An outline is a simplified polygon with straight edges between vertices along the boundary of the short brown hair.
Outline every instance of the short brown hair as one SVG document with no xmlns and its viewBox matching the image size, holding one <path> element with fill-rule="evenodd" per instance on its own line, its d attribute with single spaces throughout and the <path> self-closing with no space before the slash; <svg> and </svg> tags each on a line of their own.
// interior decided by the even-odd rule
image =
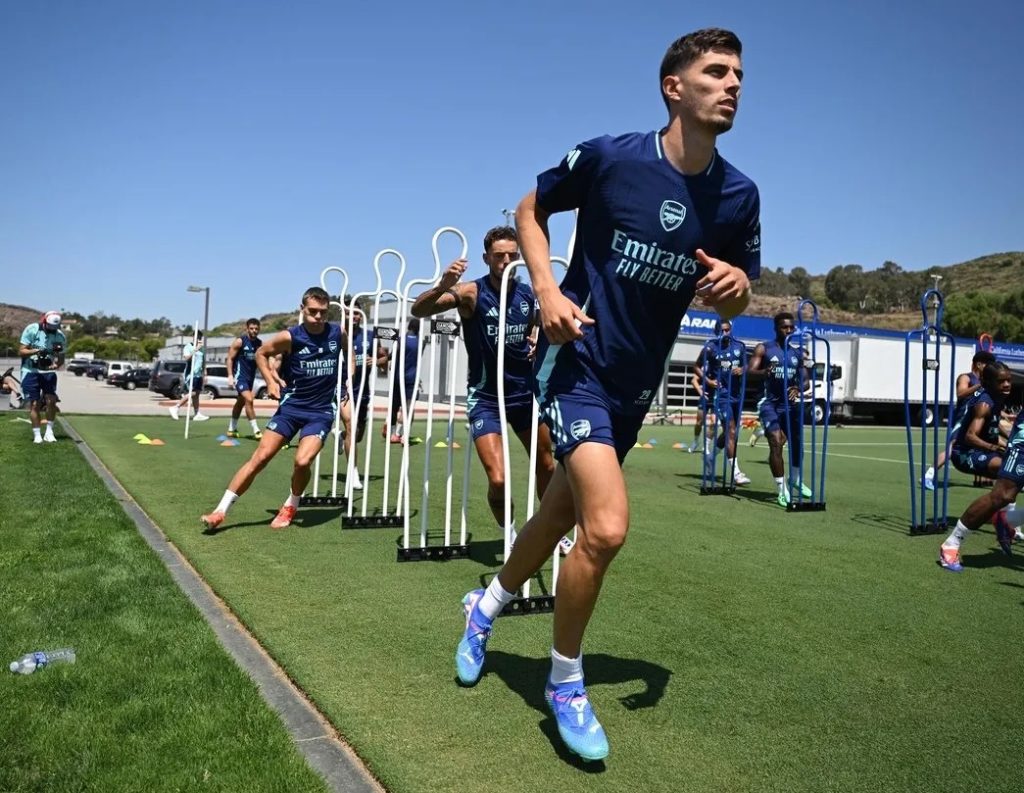
<svg viewBox="0 0 1024 793">
<path fill-rule="evenodd" d="M 738 37 L 731 31 L 719 28 L 705 28 L 685 35 L 676 40 L 668 48 L 660 66 L 659 88 L 667 75 L 675 74 L 706 53 L 713 50 L 722 50 L 733 52 L 738 56 L 742 56 L 742 45 Z M 668 101 L 661 88 L 663 101 L 668 105 Z"/>
<path fill-rule="evenodd" d="M 486 253 L 489 253 L 494 242 L 500 240 L 512 241 L 518 245 L 518 238 L 516 230 L 510 226 L 498 226 L 490 229 L 484 236 L 484 248 Z"/>
<path fill-rule="evenodd" d="M 304 307 L 309 299 L 314 299 L 320 302 L 330 303 L 330 297 L 327 291 L 320 287 L 316 286 L 307 289 L 303 294 L 301 303 Z"/>
</svg>

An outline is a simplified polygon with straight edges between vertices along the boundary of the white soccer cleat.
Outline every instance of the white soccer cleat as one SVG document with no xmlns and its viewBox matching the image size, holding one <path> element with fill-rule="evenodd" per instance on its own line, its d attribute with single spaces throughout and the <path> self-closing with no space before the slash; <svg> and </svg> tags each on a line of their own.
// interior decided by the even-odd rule
<svg viewBox="0 0 1024 793">
<path fill-rule="evenodd" d="M 210 419 L 210 416 L 197 412 L 192 418 L 193 421 L 205 421 Z"/>
<path fill-rule="evenodd" d="M 35 444 L 39 444 L 43 443 L 43 438 L 39 435 L 34 435 L 33 438 L 33 443 Z"/>
<path fill-rule="evenodd" d="M 172 419 L 177 420 L 180 418 L 179 413 L 179 409 L 177 405 L 168 408 L 169 413 Z"/>
<path fill-rule="evenodd" d="M 751 480 L 744 472 L 737 470 L 734 473 L 734 483 L 739 486 L 750 484 Z"/>
<path fill-rule="evenodd" d="M 43 441 L 49 443 L 53 443 L 58 441 L 55 436 L 51 431 L 47 431 L 43 437 Z"/>
</svg>

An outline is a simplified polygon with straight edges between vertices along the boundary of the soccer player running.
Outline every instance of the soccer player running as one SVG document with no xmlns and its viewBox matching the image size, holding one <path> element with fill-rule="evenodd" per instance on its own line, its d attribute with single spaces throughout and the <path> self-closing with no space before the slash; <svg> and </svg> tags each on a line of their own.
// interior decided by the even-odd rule
<svg viewBox="0 0 1024 793">
<path fill-rule="evenodd" d="M 696 363 L 696 372 L 702 382 L 708 408 L 716 413 L 723 427 L 725 449 L 729 465 L 733 470 L 733 481 L 738 485 L 746 485 L 751 481 L 738 467 L 736 445 L 744 395 L 742 391 L 744 370 L 747 363 L 747 351 L 745 345 L 731 336 L 732 322 L 726 319 L 718 319 L 715 325 L 716 338 L 708 341 L 699 353 Z M 705 364 L 710 376 L 704 377 Z M 713 439 L 707 438 L 706 443 Z"/>
<path fill-rule="evenodd" d="M 811 498 L 813 493 L 802 481 L 802 459 L 803 411 L 811 408 L 800 404 L 812 383 L 807 367 L 806 353 L 787 344 L 787 337 L 795 331 L 795 318 L 790 312 L 779 312 L 773 319 L 776 339 L 756 345 L 748 366 L 748 376 L 764 378 L 763 398 L 758 402 L 759 418 L 769 445 L 769 466 L 777 487 L 779 505 L 787 507 L 791 499 L 790 488 L 799 488 L 803 498 Z M 790 481 L 787 487 L 783 457 L 783 448 L 788 442 L 791 466 Z"/>
<path fill-rule="evenodd" d="M 321 287 L 311 287 L 303 294 L 300 307 L 302 323 L 278 333 L 256 351 L 256 363 L 267 384 L 269 394 L 280 402 L 278 409 L 266 426 L 259 444 L 248 461 L 236 472 L 220 502 L 212 512 L 200 517 L 207 530 L 215 530 L 222 524 L 230 507 L 248 488 L 273 457 L 298 433 L 299 440 L 295 455 L 289 495 L 270 525 L 275 529 L 286 528 L 294 520 L 301 497 L 310 479 L 310 468 L 331 429 L 338 411 L 336 392 L 345 339 L 342 326 L 327 321 L 330 297 Z M 270 358 L 282 355 L 280 373 L 287 386 L 282 390 L 272 370 Z"/>
<path fill-rule="evenodd" d="M 972 360 L 971 371 L 957 375 L 955 386 L 956 396 L 954 410 L 954 416 L 958 413 L 962 405 L 975 391 L 980 383 L 980 378 L 985 366 L 996 361 L 995 356 L 990 352 L 982 350 L 975 353 Z M 929 467 L 923 478 L 923 486 L 928 490 L 935 490 L 935 474 L 945 465 L 949 458 L 950 450 L 948 446 L 939 455 L 933 467 Z M 951 439 L 954 433 L 950 433 Z"/>
<path fill-rule="evenodd" d="M 181 407 L 186 407 L 195 411 L 191 418 L 195 421 L 202 421 L 209 420 L 209 416 L 199 411 L 199 402 L 204 382 L 203 376 L 205 359 L 205 343 L 202 331 L 197 331 L 195 347 L 190 343 L 184 348 L 184 357 L 188 364 L 186 374 L 184 378 L 184 393 L 176 404 L 168 408 L 171 417 L 175 420 L 179 420 Z"/>
<path fill-rule="evenodd" d="M 501 440 L 502 426 L 499 413 L 497 376 L 499 307 L 502 276 L 507 266 L 520 256 L 516 230 L 505 225 L 490 229 L 485 236 L 483 258 L 489 273 L 473 281 L 459 282 L 469 263 L 464 259 L 455 260 L 444 272 L 436 285 L 418 296 L 411 307 L 411 316 L 423 318 L 455 308 L 463 322 L 463 336 L 468 358 L 467 413 L 473 442 L 488 479 L 487 500 L 498 526 L 504 529 L 504 501 L 505 475 Z M 533 353 L 530 335 L 535 323 L 536 300 L 531 286 L 511 277 L 507 285 L 504 390 L 507 422 L 525 447 L 529 450 L 533 416 Z M 554 470 L 550 433 L 544 424 L 539 425 L 535 468 L 538 494 L 544 495 Z"/>
<path fill-rule="evenodd" d="M 23 397 L 29 402 L 29 413 L 33 436 L 33 443 L 57 442 L 53 429 L 57 408 L 57 370 L 64 364 L 65 358 L 66 337 L 61 330 L 62 316 L 56 310 L 44 313 L 39 322 L 26 325 L 20 339 L 19 354 L 22 360 L 21 376 Z M 47 423 L 44 435 L 41 430 L 40 408 L 44 405 Z"/>
<path fill-rule="evenodd" d="M 493 621 L 519 588 L 538 570 L 567 531 L 578 524 L 576 543 L 561 568 L 555 605 L 551 672 L 544 693 L 567 748 L 588 761 L 606 757 L 610 747 L 585 690 L 581 644 L 608 567 L 625 542 L 629 521 L 628 498 L 621 465 L 636 438 L 662 377 L 684 313 L 696 295 L 726 318 L 742 312 L 749 302 L 749 285 L 760 269 L 759 197 L 755 184 L 722 158 L 715 149 L 716 136 L 730 130 L 737 110 L 742 76 L 740 40 L 728 30 L 708 29 L 689 34 L 671 44 L 661 64 L 660 83 L 669 118 L 663 130 L 592 139 L 577 146 L 555 167 L 537 176 L 537 188 L 520 202 L 516 216 L 523 252 L 539 303 L 542 336 L 538 344 L 538 393 L 555 442 L 558 466 L 537 512 L 524 526 L 508 559 L 486 590 L 471 591 L 463 600 L 468 622 L 455 656 L 459 681 L 470 686 L 480 678 Z M 550 269 L 549 215 L 578 208 L 577 234 L 569 270 L 559 288 Z"/>
<path fill-rule="evenodd" d="M 263 342 L 259 335 L 262 323 L 254 317 L 247 320 L 244 334 L 234 339 L 229 347 L 227 355 L 228 387 L 236 389 L 238 395 L 232 409 L 227 434 L 230 438 L 238 438 L 237 426 L 243 407 L 251 427 L 254 438 L 258 440 L 263 437 L 256 419 L 254 403 L 253 385 L 256 373 L 256 354 Z"/>
<path fill-rule="evenodd" d="M 1012 386 L 1012 375 L 1006 364 L 995 362 L 985 366 L 981 376 L 981 383 L 958 407 L 951 433 L 953 437 L 949 458 L 956 469 L 964 473 L 994 478 L 995 482 L 989 493 L 975 500 L 961 516 L 952 532 L 940 546 L 939 566 L 952 572 L 963 572 L 959 549 L 967 535 L 1014 501 L 1024 481 L 1024 432 L 1019 415 L 1013 426 L 1005 453 L 1000 442 L 999 424 L 1001 412 Z M 1006 554 L 1010 555 L 1015 533 L 1005 520 L 996 522 L 997 541 Z"/>
</svg>

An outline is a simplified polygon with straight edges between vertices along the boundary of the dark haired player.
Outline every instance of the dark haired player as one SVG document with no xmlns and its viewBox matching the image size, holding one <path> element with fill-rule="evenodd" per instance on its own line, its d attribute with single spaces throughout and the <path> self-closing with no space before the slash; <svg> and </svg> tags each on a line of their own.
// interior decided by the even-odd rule
<svg viewBox="0 0 1024 793">
<path fill-rule="evenodd" d="M 803 498 L 811 498 L 814 493 L 801 481 L 803 418 L 800 403 L 811 383 L 806 367 L 806 357 L 787 343 L 787 337 L 795 331 L 795 317 L 787 312 L 781 312 L 773 318 L 775 339 L 757 345 L 751 357 L 747 376 L 764 377 L 764 395 L 758 403 L 759 418 L 769 445 L 769 465 L 778 490 L 777 502 L 785 508 L 791 501 L 790 488 L 800 488 Z M 790 457 L 790 481 L 787 487 L 782 449 L 788 442 Z"/>
<path fill-rule="evenodd" d="M 621 465 L 635 441 L 661 381 L 685 311 L 696 295 L 727 319 L 743 311 L 749 301 L 749 279 L 758 276 L 760 259 L 759 200 L 755 184 L 721 157 L 714 146 L 718 135 L 731 129 L 738 105 L 742 75 L 740 42 L 732 32 L 712 28 L 685 35 L 670 46 L 661 64 L 660 85 L 669 116 L 662 130 L 591 139 L 574 147 L 557 166 L 538 175 L 537 188 L 521 201 L 515 213 L 521 246 L 539 304 L 542 333 L 537 350 L 537 393 L 552 434 L 558 466 L 536 514 L 525 524 L 507 561 L 487 588 L 465 595 L 466 628 L 456 650 L 456 670 L 463 685 L 475 685 L 481 674 L 493 620 L 551 554 L 562 537 L 578 523 L 576 544 L 561 567 L 553 623 L 552 667 L 543 692 L 567 748 L 587 760 L 604 759 L 610 748 L 593 710 L 585 687 L 581 645 L 607 569 L 625 542 L 629 521 L 628 498 Z M 548 220 L 553 213 L 578 210 L 576 239 L 569 270 L 559 287 L 551 271 Z"/>
<path fill-rule="evenodd" d="M 504 500 L 505 476 L 501 437 L 503 431 L 498 404 L 498 331 L 502 276 L 507 266 L 520 257 L 516 230 L 506 226 L 491 228 L 485 235 L 483 259 L 489 269 L 486 274 L 472 281 L 459 282 L 469 263 L 463 259 L 455 260 L 444 272 L 436 285 L 418 296 L 410 309 L 413 317 L 425 317 L 456 308 L 463 323 L 463 337 L 468 359 L 467 417 L 473 442 L 488 479 L 487 501 L 498 525 L 504 529 Z M 506 300 L 506 320 L 504 390 L 507 422 L 525 447 L 529 449 L 533 418 L 533 378 L 530 334 L 534 324 L 536 302 L 532 288 L 517 279 L 509 279 Z M 542 423 L 539 428 L 536 468 L 538 494 L 543 495 L 554 471 L 549 429 Z"/>
<path fill-rule="evenodd" d="M 939 565 L 950 572 L 962 572 L 960 548 L 967 535 L 1014 501 L 1024 481 L 1024 434 L 1021 430 L 1019 417 L 1013 426 L 1008 447 L 1005 451 L 1000 443 L 999 423 L 1001 412 L 1012 386 L 1012 374 L 1005 364 L 996 361 L 985 366 L 981 375 L 981 384 L 960 404 L 954 417 L 953 438 L 949 457 L 954 467 L 963 473 L 994 478 L 995 482 L 990 492 L 974 501 L 961 516 L 952 532 L 940 546 Z M 1004 551 L 1009 555 L 1014 533 L 1007 524 L 996 521 L 997 539 Z"/>
<path fill-rule="evenodd" d="M 259 336 L 261 324 L 257 318 L 253 317 L 246 320 L 245 333 L 234 339 L 229 347 L 227 355 L 228 387 L 236 389 L 238 395 L 232 409 L 227 432 L 227 437 L 238 438 L 237 426 L 243 407 L 255 439 L 259 440 L 262 435 L 256 419 L 254 404 L 253 384 L 257 370 L 256 363 L 256 354 L 262 344 L 262 340 Z"/>
<path fill-rule="evenodd" d="M 742 392 L 743 376 L 747 361 L 747 351 L 745 345 L 732 337 L 732 321 L 720 319 L 715 322 L 715 338 L 705 343 L 695 363 L 695 376 L 700 382 L 705 394 L 705 403 L 710 411 L 714 411 L 722 427 L 722 434 L 717 442 L 707 437 L 706 443 L 713 442 L 724 443 L 728 464 L 733 470 L 733 481 L 738 485 L 750 484 L 750 478 L 739 469 L 736 448 L 744 394 Z M 705 365 L 709 376 L 704 376 Z M 697 415 L 702 416 L 703 410 Z"/>
<path fill-rule="evenodd" d="M 279 332 L 257 350 L 256 361 L 271 396 L 280 400 L 278 410 L 266 425 L 263 436 L 251 458 L 236 472 L 216 509 L 200 518 L 207 530 L 215 530 L 222 524 L 229 508 L 251 485 L 255 478 L 278 452 L 298 433 L 299 440 L 295 455 L 289 495 L 270 525 L 276 529 L 288 527 L 294 518 L 303 492 L 310 478 L 310 467 L 323 445 L 324 439 L 333 426 L 338 410 L 336 391 L 345 338 L 341 326 L 327 321 L 330 297 L 321 287 L 312 287 L 303 294 L 301 302 L 302 323 Z M 288 384 L 282 391 L 271 367 L 270 358 L 282 355 L 279 375 Z"/>
</svg>

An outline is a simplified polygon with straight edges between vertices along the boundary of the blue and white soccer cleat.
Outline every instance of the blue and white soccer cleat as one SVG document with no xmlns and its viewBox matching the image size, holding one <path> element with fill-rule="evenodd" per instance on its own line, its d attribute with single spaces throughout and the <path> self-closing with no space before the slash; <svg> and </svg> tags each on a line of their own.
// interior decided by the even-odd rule
<svg viewBox="0 0 1024 793">
<path fill-rule="evenodd" d="M 930 491 L 935 491 L 935 484 L 934 479 L 929 477 L 922 478 L 922 485 L 925 490 Z"/>
<path fill-rule="evenodd" d="M 992 522 L 995 528 L 997 541 L 1003 552 L 1008 556 L 1012 556 L 1012 545 L 1015 539 L 1015 529 L 1010 525 L 1005 516 L 1005 510 L 999 510 L 992 516 Z"/>
<path fill-rule="evenodd" d="M 959 548 L 948 548 L 944 546 L 940 546 L 940 551 L 938 563 L 944 569 L 958 573 L 962 572 L 964 568 L 961 562 Z"/>
<path fill-rule="evenodd" d="M 462 601 L 466 617 L 466 627 L 462 638 L 458 645 L 455 659 L 458 678 L 463 685 L 471 686 L 477 683 L 481 675 L 485 658 L 486 644 L 491 633 L 492 623 L 475 607 L 484 593 L 484 589 L 477 589 L 466 594 Z"/>
<path fill-rule="evenodd" d="M 588 696 L 581 681 L 555 686 L 549 681 L 545 688 L 544 696 L 555 718 L 560 736 L 568 749 L 585 760 L 591 761 L 602 760 L 609 755 L 609 745 L 603 728 L 597 719 L 590 705 Z"/>
<path fill-rule="evenodd" d="M 803 499 L 809 499 L 813 497 L 813 491 L 801 481 L 797 483 L 790 481 L 790 488 L 793 490 L 799 490 L 800 494 Z"/>
</svg>

